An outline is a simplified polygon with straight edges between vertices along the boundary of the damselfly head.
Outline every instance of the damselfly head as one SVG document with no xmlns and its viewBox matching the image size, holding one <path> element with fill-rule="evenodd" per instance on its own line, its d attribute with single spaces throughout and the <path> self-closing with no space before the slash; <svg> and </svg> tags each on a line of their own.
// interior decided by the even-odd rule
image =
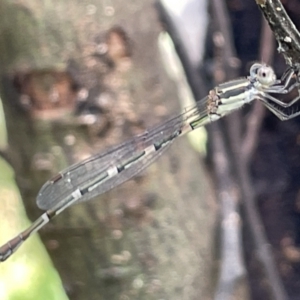
<svg viewBox="0 0 300 300">
<path fill-rule="evenodd" d="M 269 87 L 276 83 L 276 76 L 274 71 L 272 67 L 266 65 L 264 64 L 256 63 L 252 65 L 250 69 L 250 79 L 253 80 L 257 81 L 262 87 Z"/>
<path fill-rule="evenodd" d="M 264 65 L 262 66 L 257 71 L 257 80 L 262 84 L 260 85 L 268 87 L 276 83 L 276 76 L 274 71 L 271 67 Z"/>
</svg>

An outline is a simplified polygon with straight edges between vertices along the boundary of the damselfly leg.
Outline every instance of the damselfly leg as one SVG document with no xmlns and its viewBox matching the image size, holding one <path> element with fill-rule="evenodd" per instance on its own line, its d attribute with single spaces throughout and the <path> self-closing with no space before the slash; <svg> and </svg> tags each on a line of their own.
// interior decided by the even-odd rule
<svg viewBox="0 0 300 300">
<path fill-rule="evenodd" d="M 283 110 L 287 107 L 283 107 L 282 110 L 274 105 L 274 104 L 264 99 L 260 99 L 269 110 L 278 117 L 281 121 L 289 120 L 296 117 L 300 115 L 300 111 L 299 107 L 297 110 L 292 111 L 290 106 L 290 110 L 285 111 Z M 298 98 L 299 100 L 299 97 Z"/>
<path fill-rule="evenodd" d="M 275 84 L 267 88 L 259 89 L 259 87 L 256 91 L 257 99 L 263 102 L 266 107 L 272 112 L 281 120 L 288 120 L 300 115 L 300 107 L 292 108 L 295 103 L 299 101 L 300 97 L 300 85 L 298 72 L 297 72 L 292 68 L 288 68 L 279 81 L 277 79 Z M 297 93 L 296 97 L 293 98 L 287 102 L 281 100 L 274 96 L 274 94 L 283 95 L 287 95 L 295 90 L 296 89 Z"/>
</svg>

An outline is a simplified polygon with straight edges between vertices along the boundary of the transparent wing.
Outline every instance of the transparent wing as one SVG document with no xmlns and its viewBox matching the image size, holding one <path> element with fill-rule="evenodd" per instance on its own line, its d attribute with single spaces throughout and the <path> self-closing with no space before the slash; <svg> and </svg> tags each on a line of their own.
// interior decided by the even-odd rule
<svg viewBox="0 0 300 300">
<path fill-rule="evenodd" d="M 181 134 L 182 128 L 190 123 L 189 121 L 196 118 L 201 120 L 201 126 L 209 122 L 206 109 L 206 97 L 194 106 L 185 110 L 181 115 L 172 118 L 166 122 L 154 128 L 134 137 L 130 140 L 112 148 L 103 153 L 97 154 L 60 172 L 54 179 L 48 181 L 44 184 L 39 193 L 37 199 L 37 205 L 42 209 L 46 210 L 51 209 L 59 203 L 66 200 L 72 193 L 78 189 L 84 191 L 87 187 L 96 186 L 92 190 L 84 194 L 75 202 L 87 201 L 113 188 L 131 178 L 144 169 L 161 155 L 171 144 L 176 136 Z M 117 167 L 123 167 L 122 171 L 113 175 L 109 174 L 108 170 Z M 153 145 L 157 146 L 154 152 L 147 153 L 143 150 Z M 126 163 L 129 161 L 133 161 L 133 163 Z M 97 181 L 102 183 L 96 185 Z"/>
</svg>

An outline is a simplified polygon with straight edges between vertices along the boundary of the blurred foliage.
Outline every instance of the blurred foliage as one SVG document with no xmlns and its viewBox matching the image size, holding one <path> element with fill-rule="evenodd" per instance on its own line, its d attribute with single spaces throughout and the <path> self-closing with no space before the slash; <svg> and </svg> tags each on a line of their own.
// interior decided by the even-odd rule
<svg viewBox="0 0 300 300">
<path fill-rule="evenodd" d="M 6 148 L 8 144 L 7 135 L 6 125 L 5 122 L 5 118 L 2 103 L 0 98 L 0 150 L 4 151 Z"/>
<path fill-rule="evenodd" d="M 0 300 L 37 300 L 41 299 L 46 300 L 50 300 L 54 299 L 59 300 L 68 299 L 63 288 L 57 272 L 54 268 L 43 245 L 36 234 L 23 244 L 11 258 L 4 262 L 0 263 Z M 14 172 L 10 165 L 2 158 L 0 158 L 0 217 L 1 221 L 0 226 L 0 245 L 17 235 L 19 231 L 27 227 L 30 223 L 26 215 L 18 188 L 14 179 Z M 0 139 L 1 147 L 6 147 L 6 135 L 4 115 L 0 101 Z"/>
</svg>

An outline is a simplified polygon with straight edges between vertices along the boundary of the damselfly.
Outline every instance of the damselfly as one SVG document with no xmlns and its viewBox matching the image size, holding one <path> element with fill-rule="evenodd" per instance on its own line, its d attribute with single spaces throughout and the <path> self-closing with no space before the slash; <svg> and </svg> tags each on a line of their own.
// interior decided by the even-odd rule
<svg viewBox="0 0 300 300">
<path fill-rule="evenodd" d="M 59 173 L 43 185 L 37 197 L 37 205 L 46 212 L 41 216 L 25 230 L 0 248 L 0 261 L 4 261 L 13 254 L 26 239 L 46 225 L 49 221 L 70 206 L 76 203 L 89 200 L 113 188 L 131 178 L 144 169 L 161 155 L 172 143 L 179 136 L 212 122 L 257 99 L 259 100 L 278 117 L 282 120 L 290 119 L 300 114 L 300 110 L 287 109 L 300 99 L 298 77 L 294 82 L 293 77 L 298 75 L 290 67 L 280 80 L 276 80 L 275 74 L 272 68 L 263 64 L 255 63 L 250 70 L 250 76 L 221 84 L 212 89 L 206 97 L 198 101 L 195 106 L 188 108 L 181 114 L 154 128 L 134 137 L 130 140 L 72 166 Z M 297 88 L 298 96 L 287 103 L 276 98 L 273 94 L 287 94 L 295 88 Z"/>
</svg>

